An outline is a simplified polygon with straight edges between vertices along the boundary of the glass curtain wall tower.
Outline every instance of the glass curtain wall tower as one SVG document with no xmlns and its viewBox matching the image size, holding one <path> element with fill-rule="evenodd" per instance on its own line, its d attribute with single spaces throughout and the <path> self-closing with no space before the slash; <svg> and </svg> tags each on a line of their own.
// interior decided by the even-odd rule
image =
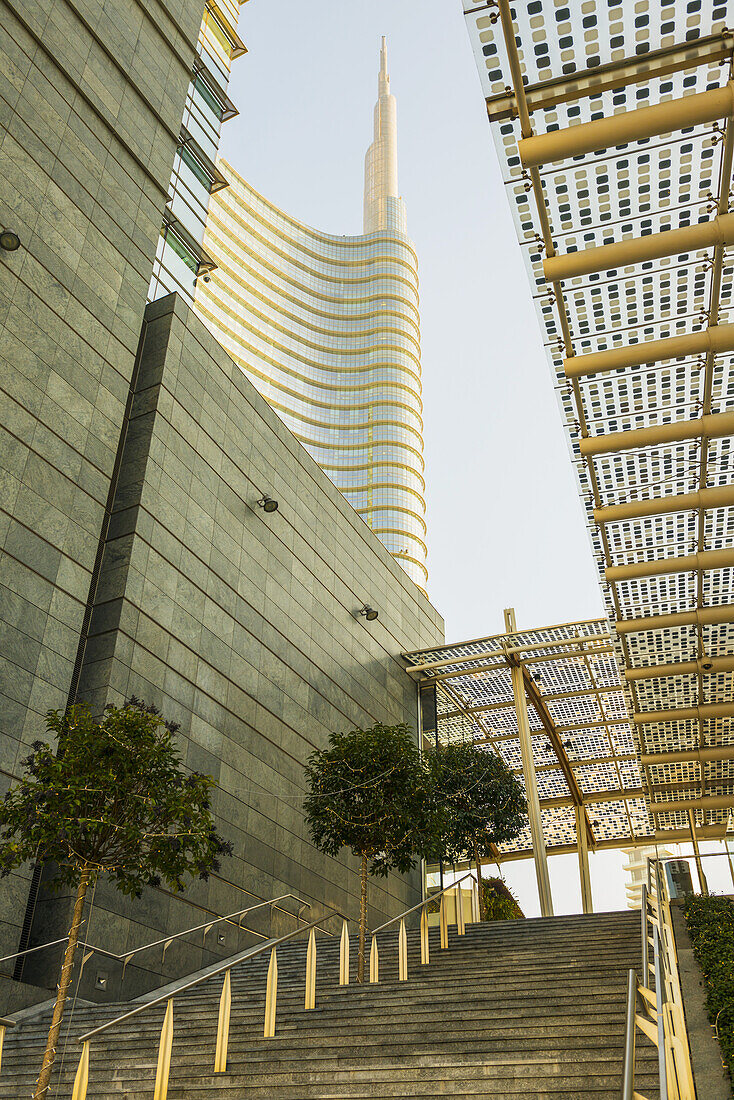
<svg viewBox="0 0 734 1100">
<path fill-rule="evenodd" d="M 199 278 L 208 279 L 216 264 L 202 246 L 210 196 L 229 184 L 216 165 L 223 123 L 239 114 L 227 93 L 232 61 L 248 52 L 237 31 L 239 6 L 247 0 L 207 0 L 198 40 L 185 106 L 149 291 L 149 300 L 155 300 L 173 292 L 181 294 L 189 305 L 193 303 L 194 289 Z"/>
<path fill-rule="evenodd" d="M 398 193 L 396 105 L 390 90 L 385 42 L 383 38 L 374 137 L 365 162 L 364 233 L 358 236 L 334 236 L 304 226 L 259 195 L 226 161 L 217 164 L 231 186 L 212 193 L 203 248 L 216 262 L 207 282 L 197 280 L 195 309 L 217 338 L 413 580 L 423 589 L 427 581 L 417 256 L 406 234 L 405 206 Z"/>
</svg>

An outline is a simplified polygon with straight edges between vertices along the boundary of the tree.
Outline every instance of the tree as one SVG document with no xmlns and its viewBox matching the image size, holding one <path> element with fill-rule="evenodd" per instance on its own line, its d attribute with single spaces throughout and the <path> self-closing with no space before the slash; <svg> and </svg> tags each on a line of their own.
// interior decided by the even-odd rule
<svg viewBox="0 0 734 1100">
<path fill-rule="evenodd" d="M 158 886 L 163 879 L 175 892 L 184 890 L 184 877 L 189 874 L 206 879 L 210 870 L 217 870 L 219 856 L 231 853 L 231 845 L 222 840 L 215 828 L 209 804 L 213 778 L 183 771 L 173 737 L 179 726 L 164 720 L 156 709 L 133 698 L 122 707 L 108 706 L 98 722 L 86 704 L 73 705 L 65 712 L 49 711 L 46 728 L 58 738 L 58 753 L 45 742 L 35 741 L 31 755 L 23 762 L 27 773 L 6 795 L 0 807 L 0 876 L 33 858 L 54 863 L 51 884 L 76 886 L 76 896 L 47 1043 L 33 1100 L 41 1100 L 48 1088 L 79 936 L 86 892 L 100 875 L 107 875 L 124 894 L 139 898 L 145 886 Z"/>
<path fill-rule="evenodd" d="M 503 880 L 498 877 L 484 877 L 481 881 L 481 890 L 484 904 L 485 920 L 490 921 L 510 920 L 523 918 L 524 914 L 515 896 Z"/>
<path fill-rule="evenodd" d="M 306 770 L 309 790 L 304 807 L 313 842 L 320 851 L 336 856 L 345 846 L 361 859 L 361 879 L 358 972 L 358 982 L 364 981 L 368 875 L 386 876 L 392 869 L 406 874 L 436 841 L 433 831 L 435 822 L 427 779 L 413 735 L 407 725 L 386 726 L 378 723 L 369 729 L 332 734 L 325 749 L 314 751 L 307 760 Z"/>
<path fill-rule="evenodd" d="M 430 857 L 454 863 L 467 858 L 474 860 L 478 877 L 480 918 L 485 919 L 485 906 L 481 883 L 481 859 L 492 856 L 494 845 L 515 838 L 526 824 L 527 804 L 521 784 L 501 759 L 491 751 L 469 742 L 444 745 L 428 751 L 426 761 L 434 798 L 442 818 L 440 844 Z"/>
</svg>

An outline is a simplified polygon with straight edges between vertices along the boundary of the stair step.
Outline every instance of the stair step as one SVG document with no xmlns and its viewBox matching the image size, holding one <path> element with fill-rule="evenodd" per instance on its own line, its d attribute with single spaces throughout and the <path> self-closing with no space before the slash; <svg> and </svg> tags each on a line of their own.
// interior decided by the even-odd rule
<svg viewBox="0 0 734 1100">
<path fill-rule="evenodd" d="M 408 929 L 408 982 L 397 982 L 397 927 L 378 935 L 381 982 L 356 984 L 356 944 L 352 935 L 349 986 L 338 986 L 339 941 L 319 937 L 317 951 L 317 1007 L 310 1012 L 303 1009 L 305 942 L 292 941 L 278 949 L 279 977 L 276 1036 L 266 1040 L 262 1034 L 267 955 L 254 958 L 231 971 L 233 1000 L 227 1073 L 212 1074 L 221 975 L 175 999 L 174 1038 L 169 1100 L 400 1100 L 448 1096 L 503 1100 L 618 1100 L 621 1085 L 627 969 L 640 966 L 639 916 L 622 913 L 513 921 L 495 925 L 469 925 L 463 938 L 450 929 L 449 950 L 441 950 L 437 927 L 429 930 L 431 964 L 421 967 L 418 929 Z M 161 1005 L 98 1037 L 91 1044 L 90 1100 L 151 1100 L 163 1010 Z M 32 1092 L 51 1012 L 45 1011 L 6 1035 L 0 1086 L 0 1100 L 14 1100 Z M 66 1049 L 63 1067 L 58 1065 L 53 1100 L 69 1100 L 80 1051 L 76 1038 L 130 1009 L 129 1002 L 76 1007 L 71 1025 L 65 1020 L 60 1047 Z M 637 1088 L 652 1100 L 658 1096 L 656 1050 L 642 1038 L 638 1048 Z"/>
</svg>

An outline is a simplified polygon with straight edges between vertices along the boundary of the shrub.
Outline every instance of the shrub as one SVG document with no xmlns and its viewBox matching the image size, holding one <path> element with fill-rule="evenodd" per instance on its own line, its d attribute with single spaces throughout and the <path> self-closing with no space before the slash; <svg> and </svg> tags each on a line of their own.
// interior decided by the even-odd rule
<svg viewBox="0 0 734 1100">
<path fill-rule="evenodd" d="M 682 905 L 694 952 L 703 973 L 706 990 L 706 1003 L 710 1021 L 714 1026 L 720 1043 L 723 1061 L 734 1084 L 734 901 L 726 897 L 714 896 L 705 897 L 689 895 Z"/>
<path fill-rule="evenodd" d="M 498 877 L 482 877 L 482 890 L 484 903 L 485 921 L 496 921 L 523 918 L 524 914 L 516 898 L 503 880 Z"/>
</svg>

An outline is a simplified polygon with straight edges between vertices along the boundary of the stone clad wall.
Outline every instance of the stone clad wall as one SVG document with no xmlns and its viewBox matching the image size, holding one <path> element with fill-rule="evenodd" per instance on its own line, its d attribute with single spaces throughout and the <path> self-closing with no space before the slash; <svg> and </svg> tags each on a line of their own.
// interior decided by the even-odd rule
<svg viewBox="0 0 734 1100">
<path fill-rule="evenodd" d="M 43 733 L 46 710 L 65 707 L 73 683 L 74 667 L 108 495 L 202 11 L 201 0 L 0 0 L 0 224 L 16 231 L 23 242 L 19 251 L 0 254 L 0 795 L 14 779 L 30 743 Z M 16 950 L 26 908 L 28 873 L 4 881 L 0 897 L 0 954 Z"/>
<path fill-rule="evenodd" d="M 135 693 L 181 724 L 180 741 L 185 763 L 218 779 L 214 806 L 222 833 L 234 842 L 235 854 L 207 884 L 197 883 L 186 895 L 189 908 L 162 890 L 148 891 L 142 905 L 133 906 L 108 887 L 98 886 L 89 937 L 117 953 L 205 919 L 201 912 L 232 912 L 248 903 L 242 889 L 261 899 L 292 892 L 315 904 L 333 904 L 356 916 L 359 892 L 356 860 L 323 857 L 308 841 L 302 815 L 304 760 L 333 731 L 382 722 L 416 724 L 417 692 L 399 657 L 401 651 L 433 645 L 443 639 L 443 620 L 196 317 L 175 295 L 149 305 L 142 337 L 138 377 L 80 688 L 98 711 Z M 177 974 L 237 949 L 231 935 L 221 950 L 172 949 L 162 973 L 158 956 L 140 965 L 125 993 L 150 986 L 161 973 Z M 381 880 L 369 888 L 372 927 L 419 899 L 418 874 Z M 59 934 L 51 918 L 59 903 L 42 901 L 38 917 L 45 934 Z M 279 501 L 279 511 L 267 516 L 255 503 L 265 492 Z M 369 624 L 357 612 L 365 601 L 379 610 L 379 620 Z M 290 930 L 294 925 L 281 916 L 279 927 Z"/>
</svg>

